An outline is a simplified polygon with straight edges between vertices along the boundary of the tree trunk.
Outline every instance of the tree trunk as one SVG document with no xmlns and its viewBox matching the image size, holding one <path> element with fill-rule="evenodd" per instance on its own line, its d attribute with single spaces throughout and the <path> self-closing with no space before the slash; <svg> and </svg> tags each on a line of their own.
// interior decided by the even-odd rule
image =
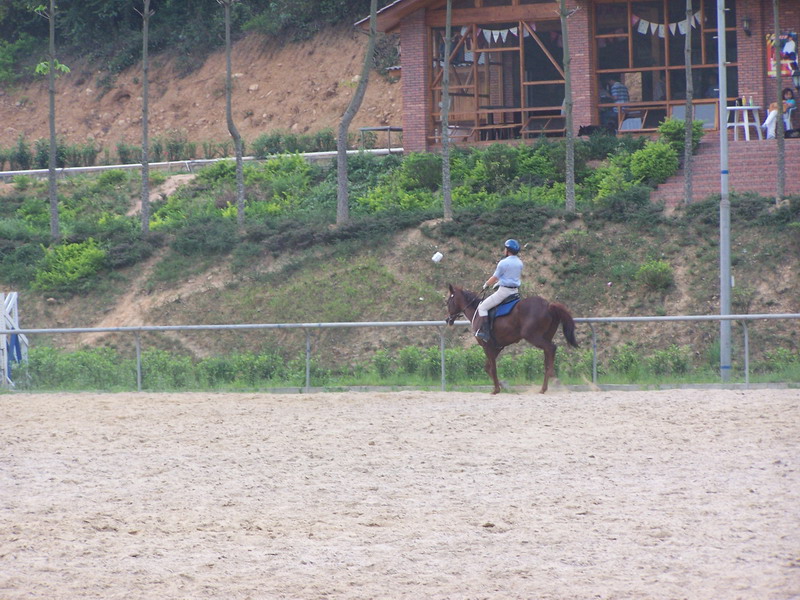
<svg viewBox="0 0 800 600">
<path fill-rule="evenodd" d="M 141 230 L 144 235 L 149 234 L 149 220 L 150 216 L 149 195 L 149 68 L 148 42 L 149 38 L 149 19 L 152 14 L 150 10 L 150 0 L 143 0 L 143 10 L 141 14 L 143 21 L 143 36 L 142 59 L 143 85 L 142 124 L 142 157 L 141 180 Z"/>
<path fill-rule="evenodd" d="M 775 122 L 777 150 L 777 175 L 776 204 L 781 202 L 785 194 L 785 153 L 783 111 L 781 50 L 780 41 L 779 4 L 779 0 L 773 0 L 773 13 L 775 37 L 774 38 L 774 54 L 776 58 L 777 117 Z"/>
<path fill-rule="evenodd" d="M 684 49 L 686 90 L 684 152 L 684 204 L 693 202 L 693 123 L 694 119 L 693 112 L 693 87 L 692 64 L 692 28 L 689 24 L 686 29 Z M 692 5 L 692 0 L 686 0 L 686 23 L 691 24 L 693 16 Z"/>
<path fill-rule="evenodd" d="M 56 159 L 57 149 L 56 126 L 55 97 L 56 92 L 55 85 L 56 72 L 55 47 L 55 23 L 56 11 L 55 0 L 50 0 L 49 17 L 49 67 L 48 78 L 49 100 L 49 131 L 50 137 L 48 171 L 50 214 L 50 228 L 51 240 L 56 244 L 60 239 L 59 214 L 56 175 Z"/>
<path fill-rule="evenodd" d="M 245 218 L 245 207 L 243 173 L 243 152 L 241 136 L 234 122 L 232 114 L 232 79 L 230 17 L 231 7 L 236 0 L 219 0 L 223 5 L 224 9 L 225 31 L 226 63 L 226 117 L 228 129 L 234 142 L 236 166 L 236 191 L 237 213 L 237 225 L 240 231 L 244 230 Z"/>
<path fill-rule="evenodd" d="M 568 212 L 576 212 L 575 188 L 574 136 L 573 131 L 573 121 L 572 112 L 573 106 L 571 86 L 571 58 L 569 52 L 568 19 L 571 13 L 567 13 L 566 0 L 560 0 L 560 16 L 563 45 L 563 63 L 565 83 L 564 109 L 565 115 L 566 141 L 566 198 L 565 207 Z"/>
<path fill-rule="evenodd" d="M 450 72 L 450 59 L 452 39 L 452 0 L 447 0 L 446 7 L 445 50 L 442 84 L 441 128 L 442 134 L 442 182 L 443 204 L 443 216 L 445 220 L 453 220 L 452 202 L 450 151 L 449 118 L 450 96 L 449 92 Z"/>
<path fill-rule="evenodd" d="M 363 100 L 366 90 L 373 60 L 376 36 L 377 0 L 371 0 L 370 9 L 370 24 L 369 37 L 360 79 L 354 95 L 351 100 L 343 116 L 339 126 L 337 141 L 337 175 L 338 179 L 337 198 L 337 216 L 336 221 L 337 225 L 350 223 L 349 206 L 347 160 L 347 137 L 349 127 Z"/>
</svg>

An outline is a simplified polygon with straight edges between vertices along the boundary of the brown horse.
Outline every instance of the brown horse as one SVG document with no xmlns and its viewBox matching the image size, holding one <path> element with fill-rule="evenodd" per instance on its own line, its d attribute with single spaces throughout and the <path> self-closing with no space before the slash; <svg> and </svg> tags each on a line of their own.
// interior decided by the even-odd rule
<svg viewBox="0 0 800 600">
<path fill-rule="evenodd" d="M 496 360 L 503 348 L 524 339 L 544 351 L 544 380 L 540 393 L 546 393 L 550 376 L 556 377 L 554 366 L 556 346 L 552 341 L 560 322 L 562 331 L 569 345 L 577 347 L 573 318 L 565 306 L 558 303 L 550 303 L 538 295 L 520 300 L 508 315 L 499 318 L 494 322 L 491 342 L 485 342 L 476 338 L 483 349 L 487 358 L 485 368 L 495 384 L 493 394 L 499 393 L 501 386 L 497 376 Z M 481 298 L 473 292 L 449 284 L 449 296 L 447 301 L 448 315 L 446 322 L 451 326 L 461 313 L 472 322 Z"/>
</svg>

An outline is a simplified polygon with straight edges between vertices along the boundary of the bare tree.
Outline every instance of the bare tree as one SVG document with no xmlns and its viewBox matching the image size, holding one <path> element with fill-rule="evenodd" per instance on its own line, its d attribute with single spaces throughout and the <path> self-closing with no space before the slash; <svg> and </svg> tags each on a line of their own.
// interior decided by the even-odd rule
<svg viewBox="0 0 800 600">
<path fill-rule="evenodd" d="M 773 0 L 772 4 L 773 8 L 774 34 L 774 48 L 777 96 L 777 115 L 775 123 L 775 128 L 777 148 L 777 176 L 776 203 L 778 203 L 783 199 L 785 192 L 785 153 L 783 112 L 784 112 L 782 92 L 782 71 L 780 37 L 779 6 L 779 0 Z"/>
<path fill-rule="evenodd" d="M 154 12 L 150 10 L 150 0 L 142 0 L 144 10 L 137 12 L 142 16 L 143 22 L 142 70 L 143 74 L 142 92 L 143 96 L 142 113 L 142 157 L 141 180 L 141 229 L 143 234 L 147 234 L 149 230 L 150 209 L 149 202 L 149 55 L 148 51 L 149 41 L 149 20 Z"/>
<path fill-rule="evenodd" d="M 241 136 L 233 120 L 232 111 L 232 81 L 231 48 L 230 16 L 232 5 L 239 0 L 216 0 L 224 7 L 225 35 L 226 59 L 226 117 L 228 129 L 234 142 L 236 162 L 236 190 L 237 212 L 237 225 L 240 230 L 244 229 L 245 217 L 245 207 L 243 173 L 243 146 Z"/>
<path fill-rule="evenodd" d="M 337 175 L 338 179 L 337 196 L 337 218 L 335 222 L 339 225 L 350 222 L 349 206 L 347 160 L 347 145 L 348 129 L 364 98 L 373 61 L 376 36 L 377 6 L 377 0 L 371 0 L 370 8 L 369 35 L 362 71 L 356 90 L 343 116 L 339 126 L 337 141 Z"/>
<path fill-rule="evenodd" d="M 566 203 L 565 207 L 568 212 L 575 212 L 576 208 L 575 191 L 575 175 L 573 121 L 572 109 L 573 105 L 571 86 L 571 59 L 569 51 L 568 18 L 574 11 L 568 12 L 566 6 L 566 0 L 560 0 L 560 8 L 559 12 L 561 25 L 563 48 L 563 62 L 565 85 L 564 107 L 566 135 Z"/>
<path fill-rule="evenodd" d="M 68 73 L 70 69 L 56 60 L 55 45 L 55 30 L 56 4 L 55 0 L 50 0 L 49 8 L 43 5 L 36 6 L 35 10 L 39 15 L 49 19 L 49 38 L 48 61 L 39 64 L 36 68 L 37 74 L 47 74 L 48 78 L 49 102 L 49 129 L 50 139 L 48 163 L 48 173 L 50 212 L 50 233 L 52 242 L 58 242 L 60 237 L 57 180 L 56 176 L 57 152 L 55 97 L 56 93 L 55 82 L 58 71 Z"/>
<path fill-rule="evenodd" d="M 684 130 L 684 204 L 692 203 L 693 193 L 693 122 L 694 118 L 693 111 L 693 86 L 692 63 L 692 21 L 693 17 L 692 6 L 692 0 L 686 0 L 686 28 L 684 48 L 686 94 Z"/>
<path fill-rule="evenodd" d="M 443 204 L 443 216 L 445 220 L 453 220 L 450 154 L 449 118 L 450 98 L 449 90 L 452 37 L 452 0 L 447 0 L 446 9 L 445 43 L 442 86 L 441 127 L 442 135 L 442 182 Z"/>
</svg>

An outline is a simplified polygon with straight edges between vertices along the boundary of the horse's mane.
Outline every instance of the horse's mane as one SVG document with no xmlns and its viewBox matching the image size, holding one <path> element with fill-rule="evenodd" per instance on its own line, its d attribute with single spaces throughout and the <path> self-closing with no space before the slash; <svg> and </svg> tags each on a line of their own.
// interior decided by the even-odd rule
<svg viewBox="0 0 800 600">
<path fill-rule="evenodd" d="M 465 299 L 468 306 L 475 302 L 475 301 L 479 299 L 477 294 L 471 291 L 461 287 L 461 291 Z"/>
</svg>

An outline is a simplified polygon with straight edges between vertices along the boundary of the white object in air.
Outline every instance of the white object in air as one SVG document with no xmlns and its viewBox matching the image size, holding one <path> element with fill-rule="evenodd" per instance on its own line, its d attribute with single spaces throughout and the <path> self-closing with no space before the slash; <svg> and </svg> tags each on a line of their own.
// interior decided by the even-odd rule
<svg viewBox="0 0 800 600">
<path fill-rule="evenodd" d="M 442 260 L 443 256 L 443 254 L 442 253 L 437 251 L 432 257 L 432 261 L 436 263 L 438 263 Z"/>
</svg>

